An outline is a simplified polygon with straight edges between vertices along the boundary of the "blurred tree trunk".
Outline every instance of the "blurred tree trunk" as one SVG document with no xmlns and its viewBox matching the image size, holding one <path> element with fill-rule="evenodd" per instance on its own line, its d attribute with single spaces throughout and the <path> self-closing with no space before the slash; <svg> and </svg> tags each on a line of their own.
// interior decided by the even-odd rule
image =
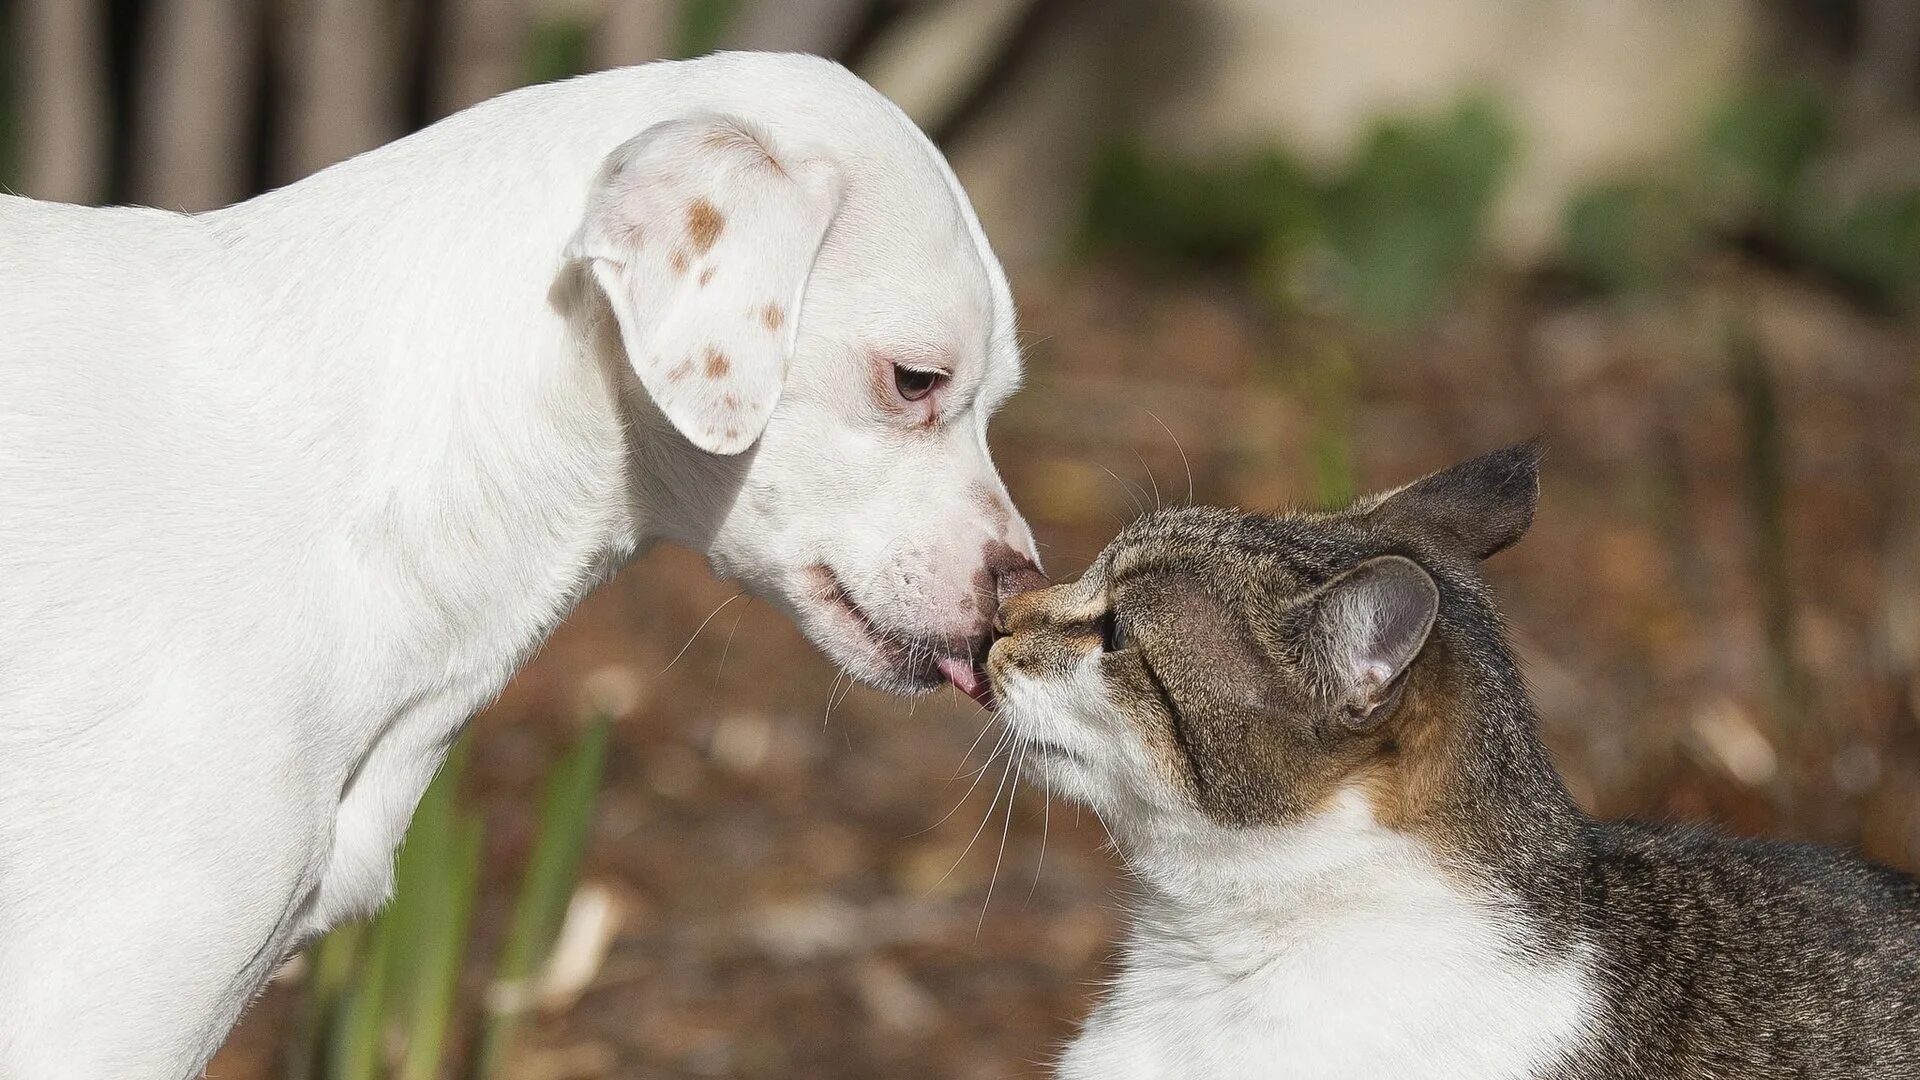
<svg viewBox="0 0 1920 1080">
<path fill-rule="evenodd" d="M 432 104 L 435 116 L 445 116 L 520 85 L 525 80 L 522 51 L 530 18 L 525 0 L 446 0 L 444 29 L 445 57 L 440 67 L 442 76 Z"/>
<path fill-rule="evenodd" d="M 109 147 L 105 29 L 102 21 L 103 5 L 72 0 L 24 0 L 20 37 L 24 192 L 36 198 L 90 204 L 105 198 Z"/>
<path fill-rule="evenodd" d="M 936 131 L 1003 264 L 1014 278 L 1048 267 L 1061 256 L 1068 232 L 1077 226 L 1093 157 L 1115 133 L 1117 116 L 1127 112 L 1141 76 L 1115 62 L 1143 22 L 1141 0 L 1040 0 L 984 71 L 977 72 L 970 94 L 950 103 Z"/>
<path fill-rule="evenodd" d="M 1859 51 L 1848 76 L 1846 89 L 1849 107 L 1857 122 L 1874 123 L 1896 114 L 1910 113 L 1920 89 L 1920 5 L 1913 0 L 1865 0 L 1860 11 L 1862 22 Z"/>
<path fill-rule="evenodd" d="M 397 6 L 385 0 L 291 0 L 291 10 L 281 48 L 286 59 L 287 104 L 284 155 L 278 170 L 281 182 L 296 179 L 396 138 L 403 130 L 402 80 L 398 76 L 402 21 Z"/>
<path fill-rule="evenodd" d="M 612 0 L 607 7 L 593 45 L 591 60 L 596 70 L 643 63 L 674 55 L 679 30 L 680 0 Z"/>
<path fill-rule="evenodd" d="M 860 67 L 863 76 L 904 110 L 920 127 L 933 133 L 942 130 L 1004 50 L 1037 0 L 946 0 L 918 5 L 883 37 Z"/>
<path fill-rule="evenodd" d="M 733 25 L 725 39 L 726 48 L 738 49 L 796 51 L 828 56 L 840 56 L 873 6 L 870 0 L 744 0 Z"/>
<path fill-rule="evenodd" d="M 262 5 L 255 0 L 155 0 L 147 23 L 150 35 L 140 83 L 144 99 L 137 115 L 133 185 L 136 200 L 171 209 L 197 211 L 225 205 L 247 195 L 254 91 L 251 80 Z"/>
</svg>

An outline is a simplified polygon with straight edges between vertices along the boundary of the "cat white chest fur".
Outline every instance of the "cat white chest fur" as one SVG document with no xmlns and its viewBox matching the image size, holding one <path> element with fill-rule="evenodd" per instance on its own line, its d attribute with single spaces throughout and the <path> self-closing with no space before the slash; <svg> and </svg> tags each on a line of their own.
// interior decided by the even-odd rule
<svg viewBox="0 0 1920 1080">
<path fill-rule="evenodd" d="M 1282 1077 L 1315 1080 L 1398 1078 L 1493 1080 L 1534 1076 L 1577 1048 L 1593 1010 L 1595 992 L 1585 966 L 1529 956 L 1526 915 L 1514 906 L 1449 877 L 1417 841 L 1379 826 L 1363 796 L 1349 790 L 1317 817 L 1271 834 L 1204 826 L 1129 847 L 1129 862 L 1148 892 L 1137 908 L 1117 981 L 1061 1061 L 1060 1075 L 1071 1080 Z"/>
</svg>

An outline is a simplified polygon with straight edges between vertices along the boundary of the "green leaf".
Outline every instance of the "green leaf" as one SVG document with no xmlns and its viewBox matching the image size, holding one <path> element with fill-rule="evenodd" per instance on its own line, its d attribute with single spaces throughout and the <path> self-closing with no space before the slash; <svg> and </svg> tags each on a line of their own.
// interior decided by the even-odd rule
<svg viewBox="0 0 1920 1080">
<path fill-rule="evenodd" d="M 536 20 L 529 30 L 522 51 L 522 65 L 529 83 L 542 83 L 568 78 L 590 70 L 589 54 L 594 28 L 583 19 L 569 14 L 550 14 Z"/>
<path fill-rule="evenodd" d="M 402 1080 L 433 1080 L 437 1077 L 449 1038 L 460 975 L 466 953 L 469 926 L 477 892 L 483 851 L 484 827 L 477 817 L 464 815 L 454 825 L 435 892 L 439 902 L 430 921 L 410 950 L 416 964 L 406 1007 L 407 1048 L 399 1075 Z"/>
<path fill-rule="evenodd" d="M 386 1024 L 385 1012 L 387 979 L 389 973 L 390 925 L 376 920 L 369 932 L 367 945 L 338 1006 L 327 1051 L 329 1080 L 378 1080 L 382 1071 L 382 1057 Z"/>
<path fill-rule="evenodd" d="M 1390 326 L 1405 323 L 1433 309 L 1455 277 L 1479 255 L 1487 218 L 1515 156 L 1515 137 L 1499 111 L 1487 100 L 1474 98 L 1438 122 L 1389 121 L 1380 124 L 1350 170 L 1327 192 L 1326 213 L 1330 243 L 1345 265 L 1347 295 L 1355 313 L 1370 322 Z"/>
<path fill-rule="evenodd" d="M 307 953 L 309 971 L 301 1011 L 288 1047 L 285 1072 L 286 1080 L 302 1080 L 325 1075 L 330 1067 L 329 1037 L 341 1004 L 349 988 L 360 958 L 367 927 L 361 923 L 350 923 L 337 928 L 309 947 Z"/>
<path fill-rule="evenodd" d="M 1669 186 L 1651 182 L 1622 182 L 1597 186 L 1577 195 L 1569 205 L 1564 225 L 1562 255 L 1572 273 L 1587 285 L 1609 292 L 1645 292 L 1663 285 L 1686 258 L 1707 241 L 1702 223 L 1683 197 Z"/>
<path fill-rule="evenodd" d="M 1789 211 L 1809 165 L 1830 145 L 1832 127 L 1827 105 L 1816 89 L 1807 84 L 1779 83 L 1758 85 L 1734 97 L 1710 119 L 1705 140 L 1707 177 L 1714 202 L 1749 206 L 1768 215 L 1780 216 Z"/>
<path fill-rule="evenodd" d="M 1912 302 L 1920 292 L 1920 190 L 1874 193 L 1837 212 L 1826 206 L 1808 207 L 1794 237 L 1810 258 L 1846 283 L 1869 293 L 1881 303 Z"/>
<path fill-rule="evenodd" d="M 499 963 L 496 980 L 505 985 L 525 986 L 541 968 L 559 931 L 578 878 L 580 866 L 588 844 L 612 727 L 608 717 L 596 716 L 570 751 L 554 766 L 548 778 L 533 850 L 518 896 L 510 933 Z M 479 1075 L 484 1078 L 500 1074 L 521 1020 L 518 1011 L 506 1010 L 492 1013 L 482 1042 Z"/>
<path fill-rule="evenodd" d="M 700 56 L 711 52 L 719 47 L 737 12 L 738 0 L 681 0 L 677 54 L 683 57 Z"/>
<path fill-rule="evenodd" d="M 1319 195 L 1300 168 L 1283 154 L 1265 154 L 1201 163 L 1154 155 L 1135 144 L 1120 144 L 1103 155 L 1093 169 L 1084 212 L 1082 247 L 1091 252 L 1120 247 L 1170 265 L 1227 265 L 1242 270 L 1278 241 L 1291 243 L 1316 229 Z"/>
</svg>

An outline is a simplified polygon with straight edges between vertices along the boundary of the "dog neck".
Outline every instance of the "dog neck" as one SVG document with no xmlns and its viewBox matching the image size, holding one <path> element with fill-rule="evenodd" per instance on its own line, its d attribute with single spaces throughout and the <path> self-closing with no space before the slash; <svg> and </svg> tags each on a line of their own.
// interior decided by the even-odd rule
<svg viewBox="0 0 1920 1080">
<path fill-rule="evenodd" d="M 591 588 L 661 538 L 703 548 L 713 510 L 694 497 L 703 472 L 739 466 L 706 461 L 652 412 L 633 380 L 600 300 L 561 259 L 604 155 L 647 124 L 698 105 L 677 82 L 670 97 L 651 69 L 632 69 L 509 95 L 279 191 L 206 217 L 228 255 L 229 286 L 255 298 L 266 337 L 233 378 L 252 382 L 325 492 L 326 519 L 303 524 L 308 593 L 301 601 L 302 619 L 329 611 L 346 627 L 333 670 L 377 673 L 361 706 L 386 715 L 399 703 L 439 698 L 451 716 L 481 705 Z"/>
</svg>

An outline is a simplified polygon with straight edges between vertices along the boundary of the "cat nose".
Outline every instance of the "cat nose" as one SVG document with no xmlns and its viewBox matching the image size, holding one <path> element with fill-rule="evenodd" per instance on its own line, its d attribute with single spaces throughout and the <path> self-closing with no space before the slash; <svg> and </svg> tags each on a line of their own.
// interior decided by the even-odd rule
<svg viewBox="0 0 1920 1080">
<path fill-rule="evenodd" d="M 1042 576 L 1038 584 L 1010 596 L 999 605 L 994 622 L 994 632 L 996 636 L 1008 636 L 1033 625 L 1042 619 L 1044 606 L 1040 598 L 1046 584 Z"/>
</svg>

